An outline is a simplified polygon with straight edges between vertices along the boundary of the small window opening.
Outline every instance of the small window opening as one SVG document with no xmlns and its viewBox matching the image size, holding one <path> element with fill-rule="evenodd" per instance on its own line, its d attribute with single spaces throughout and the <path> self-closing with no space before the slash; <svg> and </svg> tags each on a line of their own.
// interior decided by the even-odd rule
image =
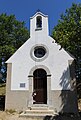
<svg viewBox="0 0 81 120">
<path fill-rule="evenodd" d="M 38 28 L 42 28 L 42 17 L 40 16 L 38 16 L 36 20 L 36 27 Z"/>
<path fill-rule="evenodd" d="M 25 83 L 20 83 L 20 88 L 25 88 Z"/>
</svg>

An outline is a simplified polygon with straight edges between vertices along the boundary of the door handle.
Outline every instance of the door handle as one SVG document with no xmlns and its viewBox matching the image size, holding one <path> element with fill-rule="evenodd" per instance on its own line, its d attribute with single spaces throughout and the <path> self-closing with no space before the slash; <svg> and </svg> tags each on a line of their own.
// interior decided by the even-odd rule
<svg viewBox="0 0 81 120">
<path fill-rule="evenodd" d="M 36 96 L 36 92 L 33 92 L 32 96 L 34 96 L 32 97 Z"/>
</svg>

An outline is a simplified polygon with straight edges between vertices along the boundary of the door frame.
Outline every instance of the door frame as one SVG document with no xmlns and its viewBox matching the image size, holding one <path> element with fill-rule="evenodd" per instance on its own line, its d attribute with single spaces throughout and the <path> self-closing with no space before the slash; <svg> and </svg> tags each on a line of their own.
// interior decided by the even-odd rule
<svg viewBox="0 0 81 120">
<path fill-rule="evenodd" d="M 52 105 L 52 101 L 51 90 L 51 75 L 49 70 L 46 66 L 42 65 L 39 65 L 35 66 L 30 70 L 28 78 L 29 80 L 29 101 L 27 101 L 28 105 L 28 107 L 31 107 L 36 105 L 37 106 L 41 106 L 45 104 L 39 104 L 41 105 L 37 104 L 33 104 L 33 96 L 32 98 L 33 90 L 33 72 L 37 69 L 44 69 L 46 71 L 47 75 L 47 104 L 45 105 L 50 106 Z"/>
<path fill-rule="evenodd" d="M 36 101 L 33 101 L 34 104 L 47 104 L 47 74 L 46 71 L 44 69 L 37 69 L 33 72 L 33 100 L 36 100 Z M 41 74 L 39 74 L 41 72 Z M 42 76 L 44 76 L 42 77 Z M 42 74 L 43 74 L 43 75 Z M 41 75 L 42 75 L 42 76 Z M 41 96 L 41 97 L 40 97 Z"/>
</svg>

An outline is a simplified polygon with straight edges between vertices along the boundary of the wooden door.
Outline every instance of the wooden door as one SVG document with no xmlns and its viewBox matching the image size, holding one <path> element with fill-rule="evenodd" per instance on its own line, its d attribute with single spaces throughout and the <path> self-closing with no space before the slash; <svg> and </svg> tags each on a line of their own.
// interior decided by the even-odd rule
<svg viewBox="0 0 81 120">
<path fill-rule="evenodd" d="M 47 78 L 46 71 L 42 69 L 37 69 L 36 71 L 35 69 L 33 76 L 34 74 L 33 81 L 33 102 L 34 100 L 33 104 L 47 104 Z"/>
</svg>

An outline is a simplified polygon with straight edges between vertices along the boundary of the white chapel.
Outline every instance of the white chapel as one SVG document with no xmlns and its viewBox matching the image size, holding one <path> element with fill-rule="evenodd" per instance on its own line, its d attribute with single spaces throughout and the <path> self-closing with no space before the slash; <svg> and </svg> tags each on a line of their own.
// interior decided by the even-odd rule
<svg viewBox="0 0 81 120">
<path fill-rule="evenodd" d="M 34 109 L 34 108 L 38 110 L 43 109 L 51 110 L 54 112 L 61 112 L 76 113 L 77 111 L 77 101 L 76 92 L 75 85 L 76 87 L 75 71 L 74 58 L 62 48 L 60 50 L 61 46 L 57 44 L 53 38 L 49 36 L 48 19 L 48 15 L 45 15 L 39 11 L 35 15 L 30 18 L 30 37 L 13 55 L 6 61 L 7 65 L 7 75 L 6 92 L 6 96 L 5 109 L 25 110 L 30 110 Z M 48 111 L 47 114 L 48 116 Z"/>
</svg>

